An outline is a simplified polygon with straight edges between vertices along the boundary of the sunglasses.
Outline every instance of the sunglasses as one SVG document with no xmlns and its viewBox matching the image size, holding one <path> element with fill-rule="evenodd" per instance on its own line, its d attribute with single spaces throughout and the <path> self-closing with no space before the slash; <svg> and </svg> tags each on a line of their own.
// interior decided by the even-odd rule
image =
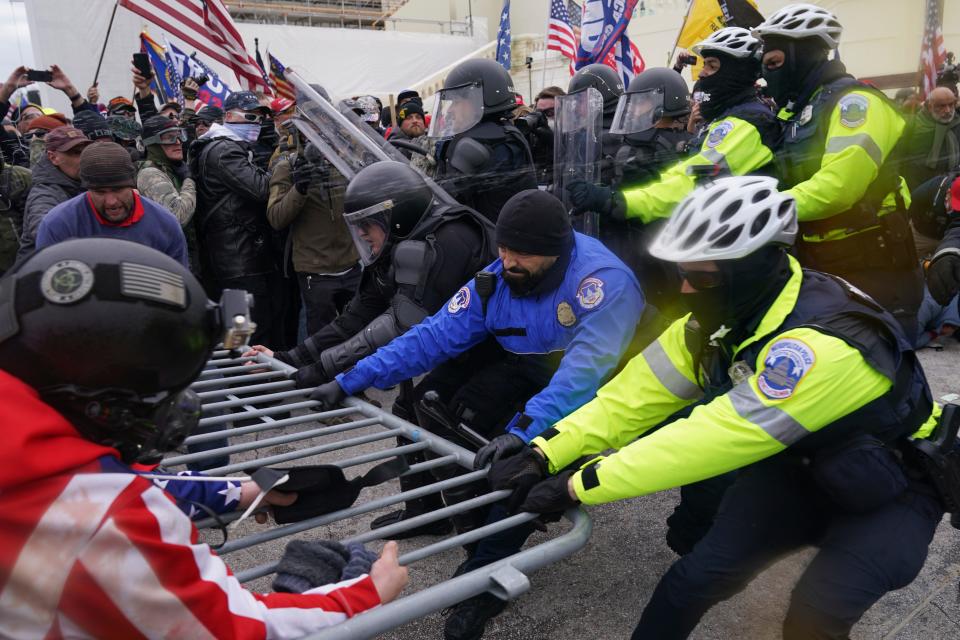
<svg viewBox="0 0 960 640">
<path fill-rule="evenodd" d="M 695 290 L 702 291 L 719 287 L 723 285 L 723 278 L 720 271 L 688 271 L 680 268 L 679 272 L 682 279 L 687 281 Z"/>
<path fill-rule="evenodd" d="M 246 122 L 258 124 L 262 122 L 263 115 L 254 113 L 241 112 L 237 112 Z"/>
</svg>

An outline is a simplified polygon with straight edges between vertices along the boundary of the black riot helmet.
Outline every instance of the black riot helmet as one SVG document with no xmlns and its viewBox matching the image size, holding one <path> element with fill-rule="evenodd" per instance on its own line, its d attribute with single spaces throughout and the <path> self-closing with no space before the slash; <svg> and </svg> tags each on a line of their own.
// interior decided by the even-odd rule
<svg viewBox="0 0 960 640">
<path fill-rule="evenodd" d="M 177 447 L 196 425 L 201 401 L 186 387 L 199 375 L 219 339 L 223 326 L 217 305 L 208 301 L 203 288 L 187 268 L 166 255 L 140 244 L 113 238 L 70 239 L 38 251 L 0 282 L 0 364 L 1 368 L 37 390 L 44 401 L 63 413 L 86 438 L 116 448 L 125 462 L 156 462 L 163 451 Z"/>
<path fill-rule="evenodd" d="M 395 161 L 380 161 L 361 169 L 348 184 L 344 197 L 344 218 L 364 265 L 372 264 L 381 254 L 388 241 L 405 239 L 429 211 L 433 200 L 433 192 L 419 173 L 407 164 Z"/>
<path fill-rule="evenodd" d="M 443 90 L 447 90 L 473 84 L 478 84 L 482 86 L 483 111 L 485 115 L 512 111 L 516 106 L 516 100 L 514 87 L 512 79 L 506 69 L 497 62 L 491 59 L 470 59 L 456 66 L 446 77 Z"/>
<path fill-rule="evenodd" d="M 616 109 L 619 98 L 624 92 L 623 82 L 617 71 L 604 64 L 596 63 L 585 66 L 577 71 L 569 82 L 567 93 L 571 94 L 591 87 L 597 89 L 601 94 L 604 106 L 603 115 L 612 115 Z"/>
<path fill-rule="evenodd" d="M 663 95 L 663 116 L 682 116 L 688 114 L 690 110 L 689 99 L 689 91 L 686 82 L 680 74 L 670 68 L 661 67 L 646 69 L 631 80 L 626 91 L 627 94 L 635 93 L 652 89 L 661 91 Z"/>
</svg>

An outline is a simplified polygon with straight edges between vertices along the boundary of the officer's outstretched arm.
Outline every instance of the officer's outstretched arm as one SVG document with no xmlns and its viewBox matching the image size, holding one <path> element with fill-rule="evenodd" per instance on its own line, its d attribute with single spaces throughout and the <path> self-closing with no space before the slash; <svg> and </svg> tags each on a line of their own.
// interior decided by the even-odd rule
<svg viewBox="0 0 960 640">
<path fill-rule="evenodd" d="M 798 218 L 802 221 L 823 219 L 845 211 L 862 198 L 878 175 L 879 169 L 895 146 L 905 126 L 903 118 L 879 97 L 867 91 L 852 91 L 839 100 L 830 117 L 824 152 L 819 170 L 807 180 L 786 191 L 796 199 Z"/>
<path fill-rule="evenodd" d="M 675 322 L 640 354 L 633 358 L 619 374 L 599 389 L 595 398 L 532 440 L 531 445 L 540 447 L 548 457 L 550 472 L 556 472 L 582 456 L 622 447 L 671 415 L 702 397 L 702 391 L 696 383 L 692 358 L 685 345 L 684 338 L 685 317 Z"/>
<path fill-rule="evenodd" d="M 643 495 L 695 482 L 746 466 L 775 454 L 877 398 L 890 388 L 891 381 L 868 365 L 859 352 L 838 339 L 804 327 L 780 335 L 763 350 L 755 364 L 758 372 L 708 404 L 696 407 L 688 418 L 678 420 L 635 442 L 572 476 L 575 490 L 582 503 L 596 504 Z"/>
<path fill-rule="evenodd" d="M 370 386 L 385 389 L 402 381 L 425 373 L 439 364 L 456 356 L 482 341 L 487 335 L 481 304 L 472 280 L 455 294 L 444 308 L 361 360 L 349 372 L 335 376 L 337 381 L 345 392 L 352 395 Z"/>
<path fill-rule="evenodd" d="M 746 175 L 772 162 L 773 153 L 762 141 L 759 131 L 751 124 L 738 118 L 730 117 L 711 124 L 709 131 L 699 152 L 664 171 L 659 181 L 639 188 L 623 190 L 623 196 L 626 202 L 626 217 L 647 223 L 670 216 L 677 204 L 696 187 L 695 177 L 688 175 L 687 169 L 691 166 L 716 165 L 731 175 Z"/>
<path fill-rule="evenodd" d="M 593 398 L 601 384 L 615 367 L 631 339 L 644 306 L 643 296 L 637 284 L 623 272 L 606 268 L 590 275 L 581 286 L 581 292 L 587 286 L 592 297 L 578 296 L 578 304 L 573 305 L 577 316 L 574 337 L 565 350 L 559 366 L 547 386 L 527 402 L 523 413 L 530 421 L 525 428 L 513 427 L 509 431 L 528 441 L 568 414 Z M 598 294 L 601 299 L 593 301 Z M 598 282 L 601 288 L 594 289 Z"/>
</svg>

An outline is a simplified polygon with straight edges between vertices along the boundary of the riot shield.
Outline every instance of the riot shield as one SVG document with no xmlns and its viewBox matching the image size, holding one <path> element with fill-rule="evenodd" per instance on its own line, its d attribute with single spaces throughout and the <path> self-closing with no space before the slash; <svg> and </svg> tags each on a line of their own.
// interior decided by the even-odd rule
<svg viewBox="0 0 960 640">
<path fill-rule="evenodd" d="M 297 129 L 311 142 L 335 168 L 349 180 L 353 178 L 359 170 L 373 163 L 384 160 L 391 160 L 409 164 L 409 160 L 352 112 L 343 113 L 325 99 L 294 71 L 288 68 L 285 72 L 285 78 L 295 87 L 297 94 L 297 114 L 292 120 Z M 456 205 L 457 201 L 427 176 L 423 176 L 438 201 L 450 205 Z"/>
<path fill-rule="evenodd" d="M 599 91 L 591 87 L 568 95 L 558 96 L 555 101 L 554 168 L 554 193 L 560 197 L 569 212 L 573 207 L 567 187 L 572 183 L 583 182 L 592 183 L 599 178 L 600 171 L 603 99 Z M 588 235 L 599 237 L 599 215 L 595 212 L 585 212 L 580 220 L 574 220 L 574 225 Z"/>
</svg>

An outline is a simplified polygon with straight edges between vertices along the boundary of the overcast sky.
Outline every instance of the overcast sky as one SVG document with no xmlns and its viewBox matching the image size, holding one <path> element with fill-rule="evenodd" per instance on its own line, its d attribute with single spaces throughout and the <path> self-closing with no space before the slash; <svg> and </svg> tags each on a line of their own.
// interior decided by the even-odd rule
<svg viewBox="0 0 960 640">
<path fill-rule="evenodd" d="M 26 16 L 25 6 L 21 1 L 5 0 L 0 0 L 0 73 L 3 77 L 1 81 L 6 79 L 12 69 L 22 63 L 30 67 L 33 63 L 33 56 Z"/>
</svg>

